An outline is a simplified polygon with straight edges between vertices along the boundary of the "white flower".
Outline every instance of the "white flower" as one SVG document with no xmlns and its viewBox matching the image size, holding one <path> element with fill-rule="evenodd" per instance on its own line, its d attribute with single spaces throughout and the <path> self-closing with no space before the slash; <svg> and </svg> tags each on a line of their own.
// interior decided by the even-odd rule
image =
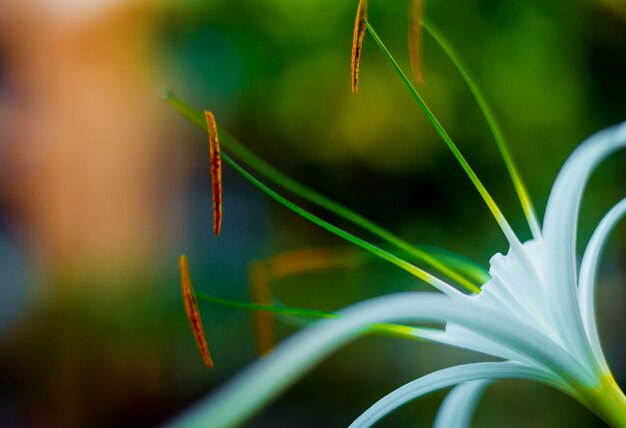
<svg viewBox="0 0 626 428">
<path fill-rule="evenodd" d="M 545 222 L 540 235 L 522 244 L 514 235 L 508 236 L 510 248 L 506 255 L 497 254 L 491 258 L 490 279 L 476 295 L 419 292 L 390 295 L 369 300 L 346 308 L 339 319 L 325 320 L 283 342 L 272 354 L 252 366 L 224 388 L 176 421 L 177 426 L 204 426 L 225 427 L 237 425 L 333 350 L 358 336 L 370 325 L 376 323 L 441 323 L 446 329 L 412 329 L 413 334 L 432 341 L 476 351 L 501 358 L 502 361 L 461 365 L 434 372 L 405 385 L 386 396 L 372 406 L 352 423 L 354 427 L 369 426 L 396 408 L 415 398 L 436 390 L 457 385 L 444 402 L 436 419 L 436 427 L 460 427 L 468 425 L 474 405 L 489 382 L 504 378 L 522 378 L 537 381 L 565 392 L 592 410 L 612 426 L 626 426 L 626 399 L 611 375 L 601 348 L 595 323 L 594 298 L 596 270 L 602 249 L 611 230 L 626 212 L 626 198 L 614 206 L 599 224 L 585 250 L 579 272 L 576 263 L 576 231 L 579 208 L 585 186 L 592 171 L 607 156 L 626 145 L 626 123 L 598 132 L 575 150 L 561 170 L 552 188 L 545 215 Z"/>
</svg>

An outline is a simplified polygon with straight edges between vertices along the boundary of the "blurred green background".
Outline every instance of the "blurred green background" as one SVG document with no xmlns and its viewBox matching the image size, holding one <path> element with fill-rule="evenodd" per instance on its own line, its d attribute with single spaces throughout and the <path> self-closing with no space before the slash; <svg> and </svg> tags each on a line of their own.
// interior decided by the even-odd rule
<svg viewBox="0 0 626 428">
<path fill-rule="evenodd" d="M 321 248 L 328 252 L 350 250 L 350 246 L 271 201 L 226 166 L 224 173 L 224 220 L 220 238 L 212 236 L 209 157 L 206 135 L 163 104 L 157 94 L 166 87 L 199 109 L 212 109 L 219 123 L 252 150 L 289 175 L 412 241 L 457 251 L 486 267 L 492 254 L 507 251 L 505 241 L 486 207 L 373 40 L 366 35 L 362 57 L 359 95 L 350 92 L 350 50 L 357 1 L 305 0 L 100 1 L 84 7 L 53 0 L 9 1 L 0 20 L 0 348 L 0 425 L 9 427 L 152 426 L 171 418 L 256 359 L 251 313 L 199 303 L 216 368 L 204 369 L 185 316 L 178 282 L 177 255 L 187 253 L 196 290 L 225 298 L 249 301 L 248 272 L 251 263 L 291 251 Z M 622 0 L 438 1 L 426 1 L 425 19 L 437 25 L 450 40 L 484 92 L 500 124 L 540 214 L 544 210 L 551 185 L 567 155 L 592 132 L 626 119 L 626 3 Z M 331 356 L 250 422 L 250 426 L 344 427 L 385 393 L 423 374 L 461 362 L 484 360 L 482 356 L 431 345 L 367 336 Z M 419 90 L 486 185 L 521 238 L 530 238 L 517 198 L 485 121 L 461 78 L 432 39 L 423 37 L 424 86 Z M 359 266 L 335 267 L 270 281 L 276 295 L 289 304 L 332 310 L 365 298 L 398 291 L 428 289 L 403 272 L 378 262 Z M 474 426 L 594 427 L 603 423 L 570 398 L 539 385 L 518 381 L 491 386 L 478 407 Z M 622 224 L 614 234 L 603 262 L 598 303 L 603 344 L 619 384 L 626 382 L 624 336 L 626 229 Z M 580 251 L 602 215 L 626 193 L 626 156 L 622 153 L 605 162 L 592 177 L 580 217 Z M 370 1 L 369 18 L 389 48 L 407 71 L 407 0 Z M 430 426 L 443 392 L 414 402 L 384 420 L 380 426 Z M 304 207 L 354 232 L 343 222 L 304 203 Z M 277 324 L 279 338 L 294 333 L 294 326 Z"/>
</svg>

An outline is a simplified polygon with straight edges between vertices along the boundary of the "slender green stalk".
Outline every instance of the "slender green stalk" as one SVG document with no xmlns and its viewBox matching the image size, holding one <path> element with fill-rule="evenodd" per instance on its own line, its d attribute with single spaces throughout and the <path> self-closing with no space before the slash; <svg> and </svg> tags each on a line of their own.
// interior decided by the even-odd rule
<svg viewBox="0 0 626 428">
<path fill-rule="evenodd" d="M 541 232 L 537 215 L 530 196 L 506 144 L 501 131 L 490 108 L 481 92 L 457 54 L 451 45 L 433 25 L 422 20 L 421 22 L 422 26 L 442 49 L 455 66 L 470 90 L 478 105 L 493 135 L 517 193 L 533 236 L 536 240 L 541 237 Z"/>
<path fill-rule="evenodd" d="M 480 194 L 507 238 L 511 242 L 518 242 L 516 237 L 501 211 L 493 199 L 459 150 L 410 81 L 397 62 L 386 47 L 369 22 L 370 21 L 366 21 L 366 26 L 368 30 L 403 81 L 426 115 L 444 141 Z"/>
<path fill-rule="evenodd" d="M 460 294 L 458 290 L 435 276 L 412 264 L 346 231 L 322 219 L 303 209 L 268 187 L 257 179 L 226 154 L 222 152 L 222 159 L 230 165 L 240 174 L 250 182 L 269 196 L 286 207 L 315 224 L 344 239 L 401 268 L 450 296 L 456 296 Z"/>
<path fill-rule="evenodd" d="M 222 145 L 258 173 L 270 180 L 302 198 L 311 202 L 360 227 L 392 245 L 429 265 L 473 293 L 479 292 L 478 286 L 455 270 L 466 273 L 462 268 L 469 265 L 466 263 L 453 263 L 454 257 L 450 254 L 446 257 L 447 263 L 444 263 L 428 251 L 411 244 L 394 234 L 346 207 L 297 182 L 279 171 L 257 156 L 240 143 L 222 128 L 218 127 Z M 206 132 L 206 123 L 202 114 L 188 105 L 169 91 L 164 94 L 164 100 L 181 114 Z M 479 284 L 484 283 L 489 277 L 485 270 L 476 276 L 476 269 L 480 269 L 475 266 L 468 275 L 480 279 Z"/>
<path fill-rule="evenodd" d="M 470 278 L 480 284 L 485 284 L 491 277 L 487 271 L 482 266 L 475 262 L 456 253 L 436 247 L 425 245 L 421 245 L 418 247 L 439 259 L 438 260 L 460 272 L 462 272 Z"/>
<path fill-rule="evenodd" d="M 255 310 L 266 311 L 277 314 L 283 315 L 317 319 L 340 318 L 341 314 L 332 312 L 322 311 L 312 309 L 278 305 L 257 304 L 224 299 L 201 293 L 195 293 L 195 295 L 198 300 L 204 301 L 222 306 L 247 310 Z M 370 332 L 408 339 L 417 340 L 422 340 L 421 334 L 437 331 L 433 329 L 419 328 L 396 324 L 374 324 L 370 326 Z"/>
<path fill-rule="evenodd" d="M 489 274 L 484 270 L 482 266 L 457 254 L 438 247 L 421 245 L 419 247 L 447 265 L 461 272 L 478 283 L 483 284 L 487 282 L 490 278 Z M 347 267 L 353 267 L 369 263 L 382 262 L 383 260 L 367 252 L 357 252 L 351 248 L 332 249 L 328 249 L 326 254 L 331 257 L 333 261 L 330 267 L 334 269 L 340 266 Z M 280 259 L 291 252 L 276 255 L 265 261 L 272 263 L 277 259 Z M 395 247 L 384 243 L 377 246 L 386 251 L 391 252 Z M 411 255 L 401 251 L 397 255 L 411 262 Z M 319 268 L 319 264 L 314 262 L 315 268 Z M 289 275 L 298 273 L 292 270 Z M 342 260 L 347 262 L 344 264 L 338 261 Z M 312 250 L 322 250 L 320 248 Z M 289 263 L 283 261 L 280 263 Z"/>
<path fill-rule="evenodd" d="M 227 307 L 250 310 L 260 310 L 267 311 L 279 314 L 318 319 L 323 318 L 336 318 L 337 314 L 330 312 L 280 305 L 272 305 L 243 302 L 219 298 L 211 295 L 195 292 L 196 297 L 201 300 Z"/>
</svg>

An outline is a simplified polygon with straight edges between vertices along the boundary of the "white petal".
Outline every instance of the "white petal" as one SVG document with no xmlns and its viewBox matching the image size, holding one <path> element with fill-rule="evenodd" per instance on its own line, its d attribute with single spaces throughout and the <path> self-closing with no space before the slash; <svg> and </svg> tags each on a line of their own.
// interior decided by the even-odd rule
<svg viewBox="0 0 626 428">
<path fill-rule="evenodd" d="M 466 428 L 470 427 L 474 411 L 485 389 L 489 385 L 490 381 L 480 380 L 463 383 L 457 386 L 446 396 L 440 407 L 437 415 L 433 424 L 434 428 Z"/>
<path fill-rule="evenodd" d="M 554 326 L 547 301 L 547 291 L 541 279 L 542 263 L 542 250 L 541 241 L 530 241 L 523 244 L 511 246 L 506 256 L 498 253 L 491 258 L 489 271 L 492 279 L 481 287 L 481 292 L 477 298 L 493 308 L 502 307 L 511 312 L 521 320 L 533 319 L 533 324 L 553 338 L 559 344 L 560 338 Z"/>
<path fill-rule="evenodd" d="M 448 323 L 444 332 L 439 333 L 440 336 L 437 341 L 441 343 L 493 356 L 507 360 L 511 360 L 521 362 L 530 365 L 535 365 L 535 363 L 525 355 L 515 351 L 483 336 L 463 326 L 452 323 Z"/>
<path fill-rule="evenodd" d="M 615 151 L 626 146 L 626 123 L 604 130 L 592 136 L 574 151 L 561 170 L 553 186 L 547 206 L 543 231 L 545 248 L 544 281 L 549 285 L 551 306 L 554 310 L 555 319 L 561 335 L 578 357 L 583 360 L 589 360 L 592 356 L 581 321 L 576 292 L 576 266 L 575 261 L 577 219 L 583 191 L 591 173 L 601 161 Z"/>
<path fill-rule="evenodd" d="M 476 306 L 465 300 L 453 300 L 443 294 L 418 292 L 414 293 L 403 293 L 372 299 L 352 306 L 343 312 L 344 317 L 322 321 L 285 341 L 271 354 L 250 367 L 214 395 L 202 401 L 171 425 L 182 427 L 210 426 L 218 428 L 235 426 L 246 420 L 250 415 L 283 390 L 298 377 L 335 349 L 356 337 L 371 324 L 394 322 L 424 322 L 445 323 L 449 321 L 462 325 L 527 356 L 534 361 L 563 377 L 575 377 L 580 383 L 589 380 L 589 374 L 561 348 L 531 327 L 505 318 L 499 313 L 486 308 L 477 314 Z"/>
<path fill-rule="evenodd" d="M 445 369 L 426 375 L 395 390 L 377 402 L 351 424 L 349 428 L 364 428 L 370 426 L 392 411 L 412 400 L 433 391 L 468 381 L 504 378 L 519 378 L 537 381 L 560 388 L 561 386 L 551 375 L 538 369 L 514 362 L 487 362 L 462 365 Z"/>
<path fill-rule="evenodd" d="M 584 327 L 591 344 L 594 354 L 604 370 L 609 371 L 601 348 L 597 330 L 594 306 L 594 299 L 597 269 L 600 256 L 603 249 L 612 230 L 626 213 L 626 197 L 613 207 L 604 217 L 595 230 L 586 248 L 583 258 L 581 266 L 579 288 L 579 294 L 580 308 Z"/>
</svg>

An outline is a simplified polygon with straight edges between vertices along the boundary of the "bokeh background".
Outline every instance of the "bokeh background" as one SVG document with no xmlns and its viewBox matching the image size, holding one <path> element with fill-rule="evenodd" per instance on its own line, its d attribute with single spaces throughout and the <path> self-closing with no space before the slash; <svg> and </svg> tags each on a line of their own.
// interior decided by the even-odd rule
<svg viewBox="0 0 626 428">
<path fill-rule="evenodd" d="M 173 417 L 257 358 L 252 313 L 199 303 L 216 368 L 204 369 L 185 316 L 178 283 L 177 255 L 187 253 L 197 291 L 229 299 L 249 301 L 249 266 L 280 254 L 312 249 L 330 258 L 359 252 L 265 197 L 228 167 L 224 173 L 224 222 L 220 238 L 212 236 L 210 175 L 206 135 L 163 104 L 158 95 L 167 87 L 199 109 L 212 109 L 219 123 L 259 155 L 293 177 L 378 222 L 410 241 L 451 249 L 487 266 L 491 254 L 508 250 L 499 229 L 467 179 L 371 38 L 364 41 L 359 96 L 350 94 L 350 52 L 356 0 L 89 0 L 2 0 L 0 14 L 0 427 L 154 426 Z M 620 0 L 437 1 L 426 1 L 426 17 L 446 33 L 483 90 L 502 127 L 540 213 L 559 168 L 572 149 L 594 131 L 626 119 L 626 2 Z M 368 336 L 335 353 L 250 422 L 249 426 L 344 427 L 383 394 L 431 370 L 484 357 L 437 346 Z M 423 39 L 424 85 L 420 90 L 522 237 L 529 238 L 522 213 L 488 128 L 462 80 L 432 39 Z M 280 258 L 279 268 L 294 273 L 268 281 L 276 296 L 288 304 L 332 310 L 364 298 L 402 290 L 426 289 L 406 274 L 382 263 L 331 265 L 299 273 L 292 263 L 308 256 Z M 489 389 L 476 412 L 475 426 L 591 427 L 604 425 L 572 399 L 534 383 L 501 382 Z M 603 260 L 599 300 L 603 343 L 618 381 L 625 384 L 626 230 L 623 224 L 615 233 Z M 604 212 L 626 194 L 626 155 L 618 154 L 602 165 L 590 182 L 580 219 L 579 240 L 581 249 Z M 408 0 L 371 1 L 369 17 L 400 63 L 408 69 L 406 15 Z M 385 419 L 381 426 L 430 426 L 443 393 L 437 393 L 409 405 Z M 277 324 L 278 339 L 294 333 L 297 326 Z M 348 226 L 324 212 L 312 209 L 341 226 Z"/>
</svg>

